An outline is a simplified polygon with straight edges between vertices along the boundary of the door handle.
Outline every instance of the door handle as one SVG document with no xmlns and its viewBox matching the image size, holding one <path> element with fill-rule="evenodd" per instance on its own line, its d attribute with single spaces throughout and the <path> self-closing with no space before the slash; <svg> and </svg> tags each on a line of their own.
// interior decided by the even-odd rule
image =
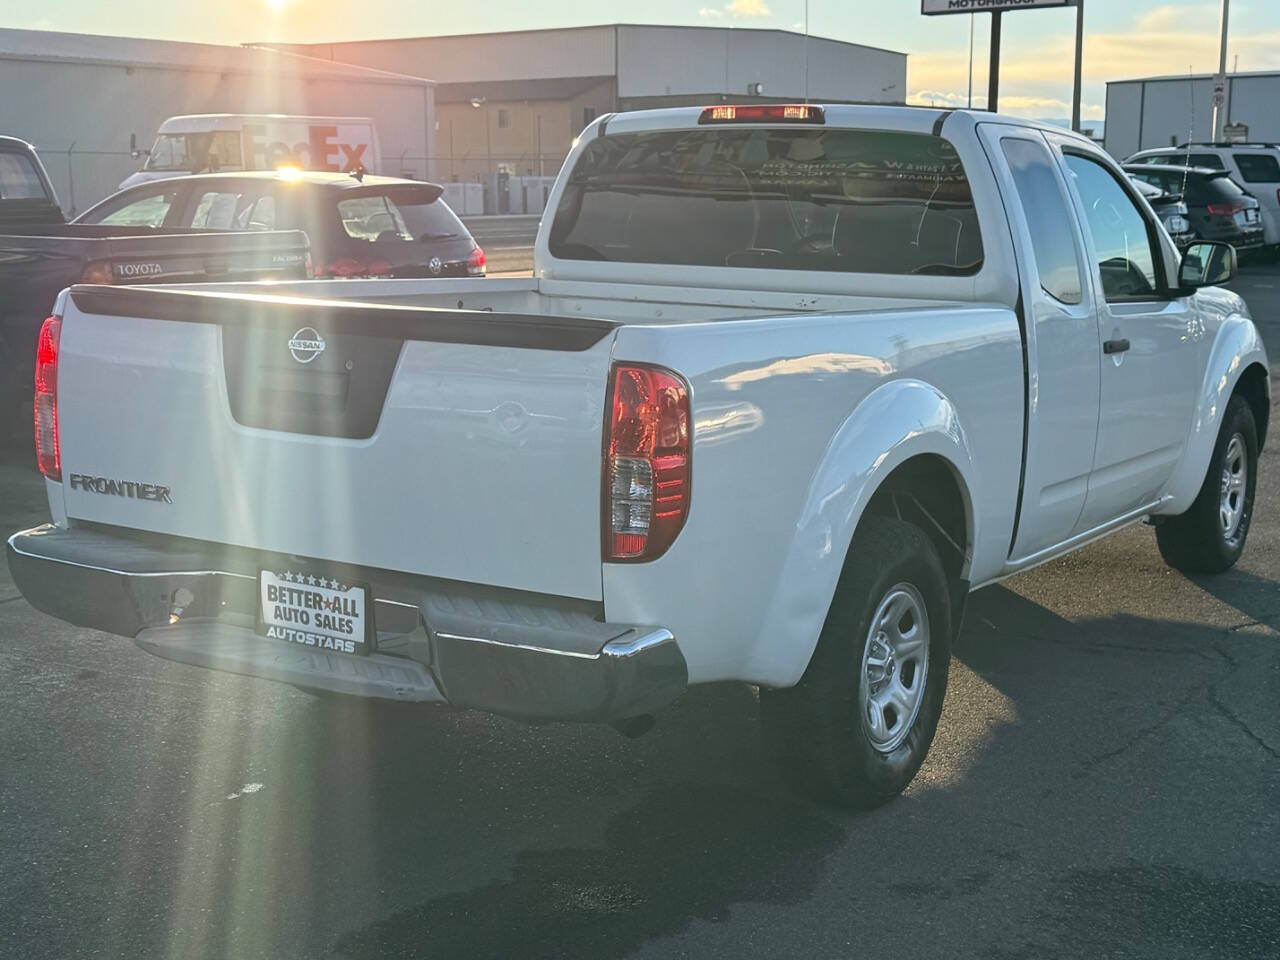
<svg viewBox="0 0 1280 960">
<path fill-rule="evenodd" d="M 1130 341 L 1127 339 L 1111 339 L 1103 342 L 1103 353 L 1107 355 L 1119 354 L 1130 350 Z"/>
</svg>

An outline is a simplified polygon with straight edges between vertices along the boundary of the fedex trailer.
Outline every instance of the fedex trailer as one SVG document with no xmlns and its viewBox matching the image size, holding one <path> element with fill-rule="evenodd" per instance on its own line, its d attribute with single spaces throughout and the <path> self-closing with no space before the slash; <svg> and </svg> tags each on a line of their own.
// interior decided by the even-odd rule
<svg viewBox="0 0 1280 960">
<path fill-rule="evenodd" d="M 163 122 L 151 150 L 135 150 L 136 156 L 147 156 L 143 168 L 120 183 L 121 189 L 152 180 L 210 171 L 269 170 L 291 165 L 308 170 L 351 172 L 361 170 L 379 172 L 380 152 L 375 124 L 369 118 L 265 115 L 212 114 L 173 117 Z"/>
</svg>

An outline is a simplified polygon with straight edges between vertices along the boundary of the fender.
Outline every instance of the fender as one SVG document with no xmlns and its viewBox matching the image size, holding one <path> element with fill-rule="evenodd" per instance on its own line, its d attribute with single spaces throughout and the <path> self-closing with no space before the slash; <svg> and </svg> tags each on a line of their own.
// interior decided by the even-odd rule
<svg viewBox="0 0 1280 960">
<path fill-rule="evenodd" d="M 1157 512 L 1164 515 L 1177 515 L 1188 509 L 1202 486 L 1228 401 L 1243 373 L 1255 362 L 1269 368 L 1264 345 L 1252 320 L 1245 313 L 1233 312 L 1219 326 L 1208 360 L 1202 385 L 1198 393 L 1187 442 L 1183 454 L 1166 487 L 1165 495 L 1170 498 Z M 1268 377 L 1267 386 L 1269 395 L 1270 385 Z"/>
<path fill-rule="evenodd" d="M 902 379 L 883 384 L 862 400 L 836 432 L 815 472 L 774 595 L 768 607 L 745 673 L 749 676 L 767 678 L 769 685 L 790 686 L 797 682 L 808 665 L 833 598 L 836 586 L 858 522 L 872 496 L 894 469 L 914 456 L 930 454 L 942 457 L 955 471 L 965 505 L 969 544 L 976 543 L 977 521 L 970 494 L 975 478 L 972 452 L 953 403 L 933 386 L 920 380 Z"/>
</svg>

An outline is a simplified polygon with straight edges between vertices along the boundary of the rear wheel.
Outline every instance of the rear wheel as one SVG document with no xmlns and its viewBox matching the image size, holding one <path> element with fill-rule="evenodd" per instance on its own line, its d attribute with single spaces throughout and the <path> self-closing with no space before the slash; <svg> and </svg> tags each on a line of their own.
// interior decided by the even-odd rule
<svg viewBox="0 0 1280 960">
<path fill-rule="evenodd" d="M 933 544 L 918 527 L 897 519 L 875 516 L 865 518 L 853 543 L 824 627 L 808 669 L 794 688 L 761 691 L 762 714 L 785 764 L 802 787 L 840 805 L 866 809 L 877 806 L 897 796 L 914 778 L 930 747 L 943 704 L 949 666 L 952 623 L 947 579 Z"/>
<path fill-rule="evenodd" d="M 1251 407 L 1241 396 L 1233 396 L 1229 401 L 1205 479 L 1197 498 L 1185 513 L 1163 520 L 1156 528 L 1157 542 L 1164 561 L 1179 570 L 1197 573 L 1221 573 L 1234 565 L 1243 552 L 1252 518 L 1257 474 L 1257 431 Z"/>
</svg>

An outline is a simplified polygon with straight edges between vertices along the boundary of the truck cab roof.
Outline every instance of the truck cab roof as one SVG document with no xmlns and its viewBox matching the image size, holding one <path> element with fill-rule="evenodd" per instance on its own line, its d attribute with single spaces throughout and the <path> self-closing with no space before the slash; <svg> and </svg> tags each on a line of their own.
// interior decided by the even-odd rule
<svg viewBox="0 0 1280 960">
<path fill-rule="evenodd" d="M 62 223 L 64 218 L 51 182 L 32 144 L 14 137 L 0 136 L 0 225 L 34 225 Z"/>
</svg>

